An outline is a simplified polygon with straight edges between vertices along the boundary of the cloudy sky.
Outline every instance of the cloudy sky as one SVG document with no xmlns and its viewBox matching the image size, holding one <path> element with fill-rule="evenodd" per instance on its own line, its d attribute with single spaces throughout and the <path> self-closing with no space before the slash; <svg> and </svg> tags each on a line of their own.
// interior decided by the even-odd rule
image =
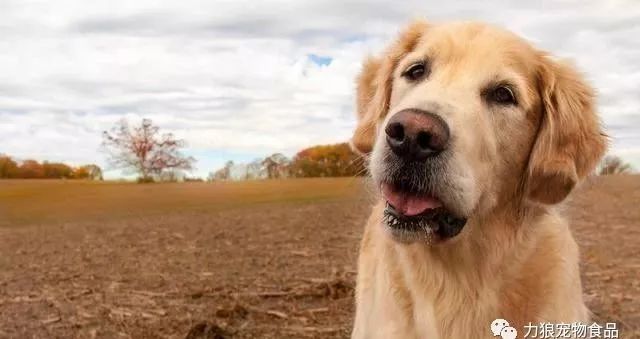
<svg viewBox="0 0 640 339">
<path fill-rule="evenodd" d="M 188 141 L 188 153 L 198 158 L 196 174 L 203 176 L 227 160 L 245 161 L 279 151 L 289 155 L 308 145 L 347 141 L 354 125 L 353 111 L 354 77 L 365 54 L 378 52 L 406 21 L 420 17 L 435 20 L 469 19 L 482 20 L 505 26 L 559 56 L 573 59 L 600 92 L 599 108 L 608 131 L 613 138 L 613 151 L 640 166 L 640 1 L 471 1 L 382 1 L 308 0 L 255 1 L 249 0 L 201 1 L 182 0 L 169 2 L 132 0 L 86 1 L 47 1 L 0 0 L 0 152 L 22 158 L 106 165 L 104 156 L 100 151 L 101 132 L 123 117 L 135 120 L 146 117 Z"/>
</svg>

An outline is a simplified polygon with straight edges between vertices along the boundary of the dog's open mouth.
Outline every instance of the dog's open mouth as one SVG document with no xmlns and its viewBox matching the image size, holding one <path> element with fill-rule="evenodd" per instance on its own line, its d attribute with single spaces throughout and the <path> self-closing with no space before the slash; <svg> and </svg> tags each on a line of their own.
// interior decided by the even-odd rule
<svg viewBox="0 0 640 339">
<path fill-rule="evenodd" d="M 384 213 L 384 220 L 388 227 L 397 232 L 405 233 L 422 233 L 423 237 L 429 240 L 435 236 L 443 240 L 456 236 L 462 229 L 468 219 L 456 216 L 445 207 L 440 200 L 432 196 L 413 193 L 408 193 L 398 189 L 388 184 L 382 184 L 382 190 L 383 196 L 386 201 L 386 207 Z"/>
</svg>

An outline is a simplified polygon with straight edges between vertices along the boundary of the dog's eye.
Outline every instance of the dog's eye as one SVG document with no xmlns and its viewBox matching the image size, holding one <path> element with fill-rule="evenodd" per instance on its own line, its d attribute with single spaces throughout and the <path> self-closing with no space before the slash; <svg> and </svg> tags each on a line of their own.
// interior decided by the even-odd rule
<svg viewBox="0 0 640 339">
<path fill-rule="evenodd" d="M 412 81 L 416 81 L 421 79 L 426 75 L 427 71 L 425 63 L 421 62 L 410 65 L 402 74 L 402 76 Z"/>
<path fill-rule="evenodd" d="M 507 86 L 499 86 L 494 89 L 490 94 L 490 99 L 495 102 L 500 104 L 507 105 L 513 105 L 517 104 L 515 96 L 512 90 Z"/>
</svg>

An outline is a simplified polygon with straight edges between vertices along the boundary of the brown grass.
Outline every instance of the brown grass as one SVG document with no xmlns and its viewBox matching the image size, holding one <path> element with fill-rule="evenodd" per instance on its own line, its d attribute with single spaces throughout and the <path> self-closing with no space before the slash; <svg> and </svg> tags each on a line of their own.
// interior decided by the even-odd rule
<svg viewBox="0 0 640 339">
<path fill-rule="evenodd" d="M 186 338 L 212 338 L 222 336 L 238 338 L 343 338 L 348 336 L 353 310 L 352 292 L 358 241 L 371 201 L 360 179 L 309 179 L 210 184 L 206 183 L 138 185 L 133 184 L 53 181 L 0 181 L 0 338 Z M 640 254 L 638 245 L 640 237 L 640 176 L 611 176 L 597 178 L 582 188 L 567 206 L 583 256 L 583 275 L 586 299 L 598 322 L 618 321 L 622 338 L 640 338 Z"/>
<path fill-rule="evenodd" d="M 112 182 L 57 180 L 0 180 L 0 227 L 57 222 L 75 222 L 89 220 L 109 221 L 129 217 L 143 217 L 173 213 L 211 212 L 232 208 L 242 208 L 252 205 L 266 203 L 300 203 L 336 199 L 349 199 L 354 197 L 360 186 L 360 179 L 352 178 L 333 178 L 319 179 L 308 179 L 205 183 L 201 182 L 181 183 L 138 184 L 122 182 Z"/>
</svg>

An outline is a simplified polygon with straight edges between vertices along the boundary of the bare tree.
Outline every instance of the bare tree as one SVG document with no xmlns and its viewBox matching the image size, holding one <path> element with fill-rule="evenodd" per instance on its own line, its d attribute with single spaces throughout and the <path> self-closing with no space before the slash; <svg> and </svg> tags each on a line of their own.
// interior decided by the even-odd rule
<svg viewBox="0 0 640 339">
<path fill-rule="evenodd" d="M 246 163 L 245 170 L 246 168 L 245 180 L 259 179 L 260 178 L 263 171 L 262 160 L 263 159 L 257 159 L 247 164 Z"/>
<path fill-rule="evenodd" d="M 290 160 L 286 158 L 287 157 L 280 153 L 276 153 L 267 157 L 263 160 L 262 164 L 265 168 L 269 179 L 279 178 L 283 178 L 288 176 L 288 167 L 290 163 Z"/>
<path fill-rule="evenodd" d="M 632 167 L 628 164 L 623 162 L 623 160 L 617 156 L 611 155 L 605 157 L 601 164 L 600 163 L 599 175 L 627 174 L 633 173 Z"/>
<path fill-rule="evenodd" d="M 230 180 L 231 178 L 231 171 L 232 169 L 235 165 L 233 161 L 227 161 L 224 166 L 224 167 L 219 169 L 216 171 L 209 174 L 209 181 L 221 181 Z"/>
<path fill-rule="evenodd" d="M 103 180 L 103 174 L 102 169 L 98 166 L 94 164 L 90 164 L 83 167 L 87 169 L 88 174 L 88 178 L 92 180 Z"/>
<path fill-rule="evenodd" d="M 102 169 L 98 166 L 94 164 L 90 164 L 81 166 L 74 169 L 73 177 L 79 179 L 99 180 L 103 180 Z"/>
<path fill-rule="evenodd" d="M 154 176 L 158 176 L 165 170 L 191 170 L 195 159 L 184 155 L 179 150 L 185 146 L 184 140 L 177 139 L 170 133 L 159 134 L 159 126 L 153 125 L 152 121 L 144 118 L 139 126 L 131 128 L 126 119 L 122 119 L 109 131 L 103 131 L 103 145 L 109 156 L 108 160 L 111 166 L 128 170 L 138 173 L 143 181 L 150 181 Z"/>
</svg>

